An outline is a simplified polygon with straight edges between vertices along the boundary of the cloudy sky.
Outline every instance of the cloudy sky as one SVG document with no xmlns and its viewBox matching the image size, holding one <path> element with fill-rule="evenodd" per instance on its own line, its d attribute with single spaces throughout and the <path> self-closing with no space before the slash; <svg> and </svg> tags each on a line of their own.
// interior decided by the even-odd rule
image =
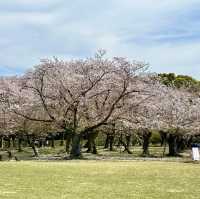
<svg viewBox="0 0 200 199">
<path fill-rule="evenodd" d="M 106 49 L 109 56 L 122 56 L 135 60 L 149 62 L 151 71 L 162 72 L 174 72 L 180 74 L 188 74 L 200 79 L 200 0 L 72 0 L 2 0 L 0 3 L 0 75 L 8 75 L 21 74 L 29 68 L 38 63 L 40 59 L 54 56 L 65 59 L 92 56 L 97 49 Z"/>
</svg>

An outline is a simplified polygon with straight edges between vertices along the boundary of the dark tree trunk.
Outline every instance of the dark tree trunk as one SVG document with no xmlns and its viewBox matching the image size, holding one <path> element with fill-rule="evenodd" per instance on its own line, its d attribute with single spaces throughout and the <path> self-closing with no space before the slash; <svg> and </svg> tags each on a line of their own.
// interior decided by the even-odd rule
<svg viewBox="0 0 200 199">
<path fill-rule="evenodd" d="M 115 134 L 115 123 L 113 123 L 111 124 L 112 128 L 112 132 L 111 130 L 112 133 L 110 135 L 110 148 L 109 146 L 110 151 L 113 151 L 114 140 Z"/>
<path fill-rule="evenodd" d="M 129 152 L 128 153 L 128 154 L 132 154 L 132 152 L 130 150 L 131 139 L 131 135 L 127 135 L 126 138 L 126 144 L 123 146 L 125 147 L 125 151 Z"/>
<path fill-rule="evenodd" d="M 55 146 L 54 137 L 52 135 L 51 142 L 51 147 L 54 148 L 55 148 Z"/>
<path fill-rule="evenodd" d="M 4 147 L 4 137 L 2 135 L 0 138 L 0 148 L 3 149 Z"/>
<path fill-rule="evenodd" d="M 187 140 L 186 143 L 187 141 L 186 145 L 188 149 L 190 147 L 192 143 L 193 137 L 194 136 L 191 135 L 187 136 Z"/>
<path fill-rule="evenodd" d="M 123 141 L 123 136 L 121 135 L 119 139 L 119 143 L 118 143 L 120 147 L 122 145 L 124 148 L 124 152 L 126 151 L 129 153 L 127 154 L 132 154 L 132 151 L 131 153 L 129 146 L 130 148 L 130 136 L 126 136 L 126 142 Z"/>
<path fill-rule="evenodd" d="M 97 152 L 95 140 L 97 138 L 98 134 L 99 133 L 94 131 L 86 134 L 88 135 L 86 137 L 88 141 L 87 142 L 87 148 L 88 148 L 87 152 L 90 152 L 94 154 L 97 154 Z"/>
<path fill-rule="evenodd" d="M 16 146 L 15 141 L 16 137 L 14 136 L 12 136 L 12 145 L 14 149 Z"/>
<path fill-rule="evenodd" d="M 95 141 L 94 141 L 92 149 L 92 153 L 95 154 L 99 153 L 97 151 L 97 150 Z"/>
<path fill-rule="evenodd" d="M 149 147 L 150 139 L 152 134 L 148 129 L 144 129 L 143 132 L 142 137 L 143 135 L 143 154 L 144 156 L 148 156 L 149 154 Z"/>
<path fill-rule="evenodd" d="M 130 148 L 131 140 L 131 135 L 127 135 L 126 138 L 127 148 L 129 149 Z"/>
<path fill-rule="evenodd" d="M 106 139 L 104 147 L 106 150 L 109 146 L 109 135 L 107 133 L 106 138 Z"/>
<path fill-rule="evenodd" d="M 186 138 L 185 138 L 182 136 L 178 136 L 177 139 L 177 152 L 180 153 L 184 151 L 187 147 L 187 142 Z"/>
<path fill-rule="evenodd" d="M 9 135 L 8 137 L 7 144 L 7 148 L 10 148 L 11 146 L 11 139 Z"/>
<path fill-rule="evenodd" d="M 121 134 L 118 140 L 117 147 L 120 147 L 123 139 L 123 135 Z"/>
<path fill-rule="evenodd" d="M 113 151 L 114 137 L 115 136 L 111 135 L 107 134 L 107 135 L 104 148 L 107 149 L 108 147 L 110 151 Z"/>
<path fill-rule="evenodd" d="M 173 134 L 169 134 L 168 141 L 167 139 L 169 147 L 169 152 L 168 156 L 177 156 L 178 155 L 177 146 L 177 136 Z"/>
<path fill-rule="evenodd" d="M 31 144 L 32 150 L 33 148 L 34 156 L 37 157 L 39 156 L 38 151 L 37 147 L 36 149 L 35 141 L 34 140 Z"/>
<path fill-rule="evenodd" d="M 88 153 L 98 154 L 97 153 L 97 152 L 95 140 L 91 139 L 89 139 L 87 143 L 88 146 L 86 147 L 88 147 L 87 152 Z"/>
<path fill-rule="evenodd" d="M 91 140 L 88 139 L 87 143 L 86 144 L 86 148 L 88 148 L 86 152 L 89 153 L 93 152 L 92 151 L 92 145 Z"/>
<path fill-rule="evenodd" d="M 167 140 L 167 133 L 162 131 L 159 131 L 160 136 L 161 140 L 161 147 L 164 145 Z"/>
<path fill-rule="evenodd" d="M 110 144 L 109 150 L 112 151 L 113 151 L 114 137 L 115 136 L 111 135 L 109 137 L 109 146 Z"/>
<path fill-rule="evenodd" d="M 64 133 L 61 133 L 61 135 L 60 146 L 64 146 Z"/>
<path fill-rule="evenodd" d="M 70 153 L 70 158 L 75 159 L 81 158 L 82 157 L 81 150 L 81 142 L 80 144 L 81 139 L 81 135 L 79 134 L 74 134 L 72 138 L 72 147 Z"/>
<path fill-rule="evenodd" d="M 31 135 L 27 134 L 27 142 L 30 147 L 31 145 L 31 141 L 30 136 Z"/>
<path fill-rule="evenodd" d="M 132 154 L 132 151 L 131 153 L 130 149 L 124 141 L 122 141 L 122 145 L 123 145 L 125 149 L 124 148 L 124 152 L 127 151 L 129 153 L 127 154 Z"/>
<path fill-rule="evenodd" d="M 21 152 L 22 150 L 22 139 L 20 138 L 18 138 L 18 152 Z"/>
<path fill-rule="evenodd" d="M 70 153 L 70 147 L 72 139 L 72 135 L 71 134 L 67 134 L 66 136 L 65 145 L 65 149 L 68 154 Z"/>
</svg>

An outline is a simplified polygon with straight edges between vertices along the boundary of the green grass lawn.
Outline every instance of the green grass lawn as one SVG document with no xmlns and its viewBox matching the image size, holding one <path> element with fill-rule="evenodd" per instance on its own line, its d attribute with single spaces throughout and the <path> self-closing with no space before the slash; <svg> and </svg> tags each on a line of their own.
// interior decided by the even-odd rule
<svg viewBox="0 0 200 199">
<path fill-rule="evenodd" d="M 181 199 L 200 198 L 200 165 L 198 164 L 175 162 L 135 161 L 85 161 L 80 161 L 40 162 L 39 161 L 1 162 L 0 165 L 0 198 L 5 199 L 56 199 L 54 198 L 63 199 L 119 199 L 138 199 L 155 199 L 170 198 Z"/>
</svg>

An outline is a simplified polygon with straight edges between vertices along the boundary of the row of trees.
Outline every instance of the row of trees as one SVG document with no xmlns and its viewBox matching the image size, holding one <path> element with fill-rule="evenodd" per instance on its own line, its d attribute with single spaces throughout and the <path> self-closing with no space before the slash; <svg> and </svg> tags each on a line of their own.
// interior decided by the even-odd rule
<svg viewBox="0 0 200 199">
<path fill-rule="evenodd" d="M 88 144 L 90 148 L 94 146 L 94 141 L 98 134 L 106 131 L 121 134 L 123 132 L 131 134 L 138 133 L 142 136 L 144 153 L 148 154 L 148 146 L 152 128 L 163 132 L 166 136 L 168 140 L 171 155 L 176 155 L 177 151 L 177 141 L 188 135 L 199 134 L 199 125 L 200 119 L 199 115 L 200 101 L 197 92 L 189 92 L 188 89 L 164 85 L 162 81 L 162 77 L 148 72 L 148 65 L 142 62 L 130 61 L 124 58 L 118 57 L 111 59 L 105 58 L 105 51 L 99 51 L 94 57 L 82 60 L 61 61 L 55 58 L 52 60 L 42 60 L 41 63 L 20 77 L 1 77 L 0 89 L 1 117 L 0 121 L 1 131 L 1 135 L 13 134 L 17 135 L 19 141 L 21 136 L 33 134 L 30 144 L 35 151 L 34 139 L 52 132 L 64 132 L 66 140 L 66 149 L 70 149 L 70 157 L 76 158 L 81 156 L 81 141 L 84 137 L 88 139 Z M 121 141 L 126 150 L 130 152 L 127 144 Z"/>
<path fill-rule="evenodd" d="M 160 77 L 160 80 L 164 85 L 172 87 L 181 88 L 189 89 L 192 92 L 198 92 L 200 88 L 200 81 L 198 81 L 195 79 L 189 76 L 185 75 L 177 75 L 173 73 L 162 73 L 157 75 Z"/>
</svg>

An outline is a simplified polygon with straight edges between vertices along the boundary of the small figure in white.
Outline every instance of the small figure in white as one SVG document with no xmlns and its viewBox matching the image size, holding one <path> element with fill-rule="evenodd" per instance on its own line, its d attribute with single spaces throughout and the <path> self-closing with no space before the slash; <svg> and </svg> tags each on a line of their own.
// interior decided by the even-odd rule
<svg viewBox="0 0 200 199">
<path fill-rule="evenodd" d="M 200 159 L 199 148 L 198 144 L 192 144 L 192 157 L 194 161 L 199 161 Z"/>
</svg>

